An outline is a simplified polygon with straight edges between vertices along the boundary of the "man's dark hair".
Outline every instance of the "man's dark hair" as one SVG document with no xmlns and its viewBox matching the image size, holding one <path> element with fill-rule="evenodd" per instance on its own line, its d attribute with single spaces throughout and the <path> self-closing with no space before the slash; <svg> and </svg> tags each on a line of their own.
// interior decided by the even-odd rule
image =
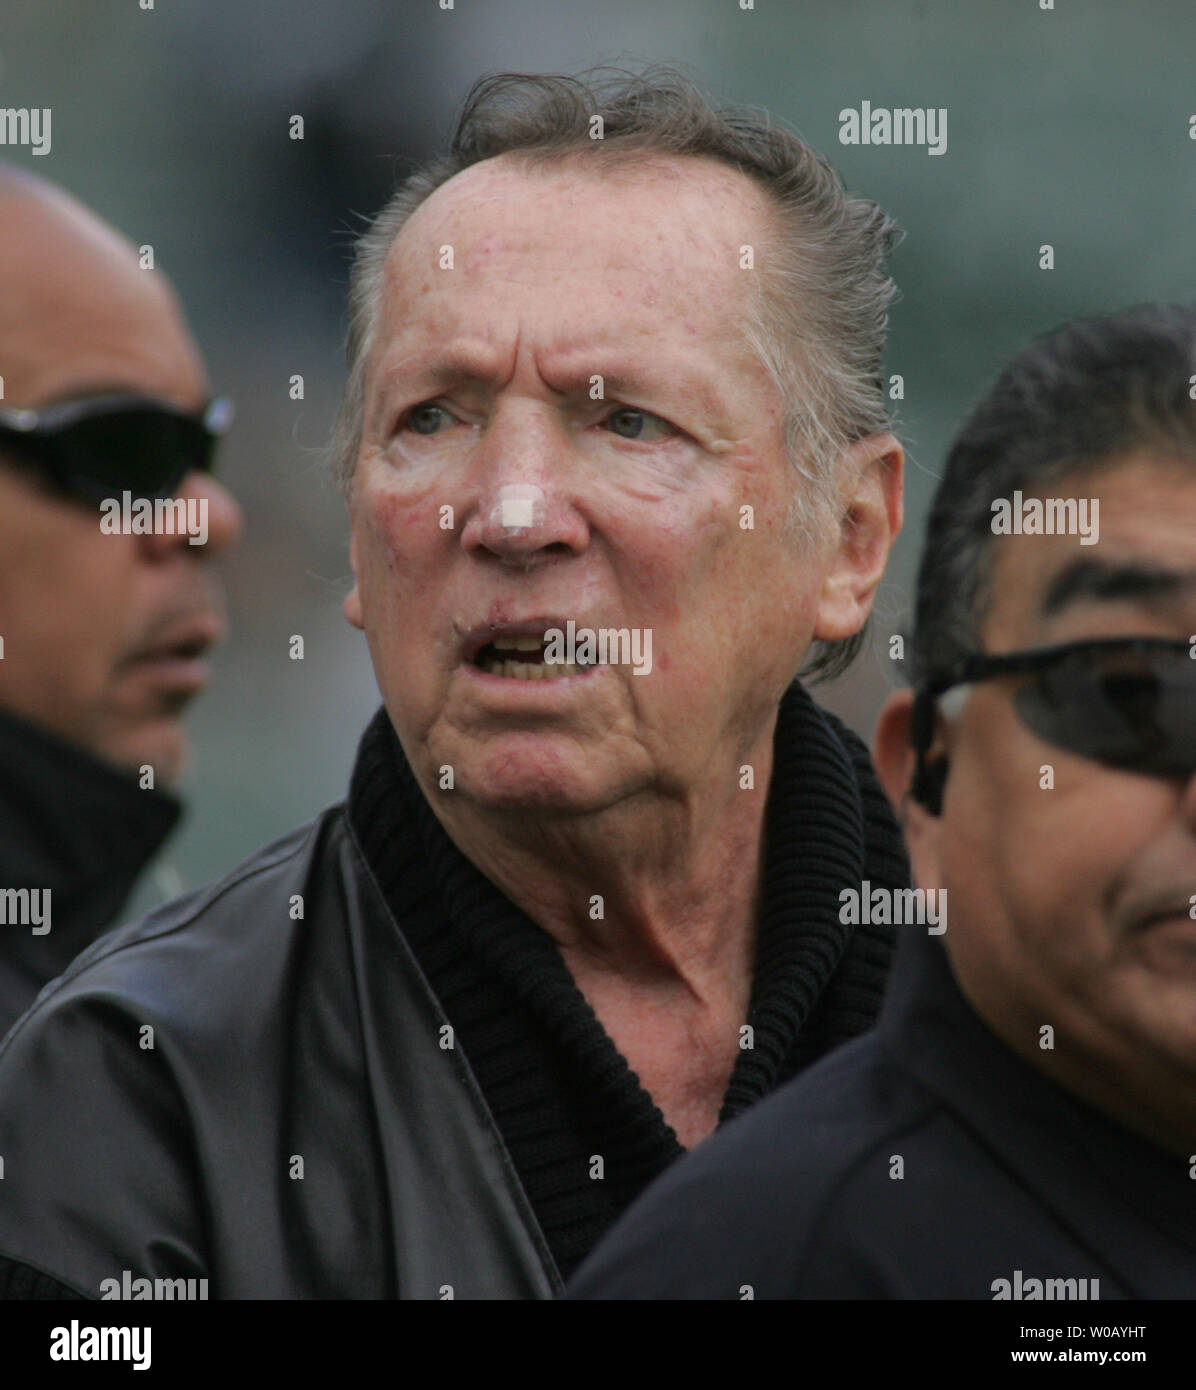
<svg viewBox="0 0 1196 1390">
<path fill-rule="evenodd" d="M 993 502 L 1020 490 L 1026 496 L 1038 494 L 1064 476 L 1077 477 L 1118 464 L 1132 451 L 1146 450 L 1163 458 L 1196 461 L 1196 305 L 1144 305 L 1110 316 L 1073 321 L 1039 339 L 1015 357 L 965 423 L 952 446 L 931 509 L 917 584 L 914 637 L 908 675 L 915 686 L 950 669 L 960 658 L 979 649 L 978 634 L 991 598 Z"/>
<path fill-rule="evenodd" d="M 350 282 L 347 339 L 348 379 L 332 445 L 332 465 L 343 487 L 348 488 L 361 443 L 367 367 L 377 323 L 384 263 L 395 238 L 419 205 L 452 176 L 483 160 L 511 154 L 533 167 L 585 160 L 606 160 L 608 169 L 664 156 L 713 158 L 753 179 L 768 196 L 774 214 L 769 247 L 759 249 L 745 334 L 773 376 L 786 403 L 785 436 L 790 459 L 800 479 L 789 520 L 798 538 L 827 534 L 840 524 L 836 487 L 839 457 L 851 442 L 890 429 L 881 361 L 890 303 L 896 292 L 885 262 L 896 235 L 895 224 L 874 202 L 848 195 L 839 176 L 826 160 L 764 112 L 747 108 L 716 109 L 692 81 L 672 67 L 657 65 L 638 72 L 601 68 L 579 76 L 503 74 L 482 78 L 469 92 L 447 155 L 435 159 L 406 178 L 357 243 Z M 848 666 L 863 643 L 863 632 L 842 642 L 817 645 L 805 674 L 833 675 Z M 594 117 L 602 118 L 602 139 L 594 138 Z"/>
</svg>

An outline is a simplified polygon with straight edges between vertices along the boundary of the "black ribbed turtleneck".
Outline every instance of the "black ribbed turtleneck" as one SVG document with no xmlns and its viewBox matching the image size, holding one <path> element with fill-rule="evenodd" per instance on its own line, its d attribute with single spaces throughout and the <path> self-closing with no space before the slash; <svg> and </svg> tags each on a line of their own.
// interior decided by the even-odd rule
<svg viewBox="0 0 1196 1390">
<path fill-rule="evenodd" d="M 565 1279 L 646 1184 L 684 1152 L 673 1130 L 616 1048 L 575 983 L 552 940 L 485 878 L 447 836 L 416 783 L 384 709 L 363 735 L 349 796 L 349 820 L 396 920 L 435 990 L 481 1087 L 560 1270 Z M 755 1047 L 740 1051 L 722 1107 L 720 1123 L 745 1109 L 829 1049 L 871 1026 L 880 1005 L 892 944 L 890 927 L 841 924 L 839 892 L 869 879 L 874 887 L 908 887 L 908 865 L 900 835 L 861 742 L 794 683 L 780 705 L 767 810 L 764 886 L 750 1011 Z M 590 1176 L 593 1157 L 604 1160 L 601 1179 Z"/>
</svg>

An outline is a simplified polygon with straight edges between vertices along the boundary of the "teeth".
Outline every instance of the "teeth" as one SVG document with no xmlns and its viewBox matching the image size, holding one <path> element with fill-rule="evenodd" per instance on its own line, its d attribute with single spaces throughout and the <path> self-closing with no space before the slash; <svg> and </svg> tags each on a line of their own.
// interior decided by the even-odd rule
<svg viewBox="0 0 1196 1390">
<path fill-rule="evenodd" d="M 498 650 L 537 651 L 541 649 L 542 643 L 541 636 L 506 636 L 495 639 L 493 646 Z"/>
<path fill-rule="evenodd" d="M 487 673 L 521 680 L 552 680 L 560 677 L 578 674 L 582 668 L 574 663 L 563 663 L 548 666 L 520 661 L 505 661 L 489 658 L 483 662 L 483 668 Z"/>
</svg>

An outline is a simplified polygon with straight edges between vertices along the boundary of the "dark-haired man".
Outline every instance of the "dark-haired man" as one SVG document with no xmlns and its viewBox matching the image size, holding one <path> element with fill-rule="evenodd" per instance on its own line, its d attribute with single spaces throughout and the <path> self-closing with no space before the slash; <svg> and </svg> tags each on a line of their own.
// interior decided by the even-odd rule
<svg viewBox="0 0 1196 1390">
<path fill-rule="evenodd" d="M 241 525 L 238 505 L 207 469 L 221 413 L 209 403 L 202 364 L 172 292 L 159 273 L 141 268 L 135 247 L 61 190 L 13 167 L 0 172 L 0 1035 L 74 956 L 112 924 L 130 890 L 181 814 L 171 791 L 184 755 L 181 713 L 208 680 L 204 652 L 224 634 L 223 605 L 210 560 L 235 540 Z M 126 500 L 180 503 L 196 526 L 123 530 Z"/>
<path fill-rule="evenodd" d="M 689 84 L 653 73 L 592 89 L 578 79 L 502 77 L 471 96 L 450 156 L 409 179 L 364 238 L 352 277 L 349 375 L 337 452 L 349 499 L 355 583 L 344 610 L 367 638 L 385 706 L 365 733 L 346 802 L 257 856 L 222 883 L 133 925 L 47 996 L 0 1053 L 1 1251 L 12 1277 L 95 1295 L 111 1277 L 207 1277 L 213 1297 L 549 1297 L 643 1185 L 718 1125 L 872 1022 L 886 977 L 890 928 L 841 921 L 837 894 L 860 877 L 900 888 L 909 874 L 897 827 L 859 741 L 815 705 L 795 678 L 815 643 L 835 654 L 863 627 L 901 517 L 901 448 L 888 431 L 879 379 L 891 224 L 874 204 L 848 197 L 825 161 L 758 113 L 719 114 Z M 38 1067 L 51 1103 L 19 1094 L 18 1076 Z"/>
<path fill-rule="evenodd" d="M 579 1298 L 868 1298 L 1093 1299 L 1196 1297 L 1196 607 L 1196 310 L 1152 307 L 1064 328 L 1016 357 L 957 438 L 932 510 L 917 596 L 913 689 L 891 697 L 879 720 L 874 755 L 895 805 L 901 805 L 918 886 L 943 897 L 945 929 L 905 924 L 879 1028 L 805 1073 L 664 1178 L 599 1249 L 575 1282 Z M 999 520 L 1016 495 L 1045 504 L 1025 515 L 1075 517 L 1073 529 L 1034 525 L 1015 534 Z"/>
</svg>

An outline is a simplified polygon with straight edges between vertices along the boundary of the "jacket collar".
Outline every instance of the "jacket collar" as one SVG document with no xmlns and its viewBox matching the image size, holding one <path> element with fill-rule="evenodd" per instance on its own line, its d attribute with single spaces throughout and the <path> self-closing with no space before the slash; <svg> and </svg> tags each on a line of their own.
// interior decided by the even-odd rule
<svg viewBox="0 0 1196 1390">
<path fill-rule="evenodd" d="M 856 757 L 849 750 L 851 737 L 794 681 L 781 701 L 775 735 L 771 783 L 748 794 L 768 795 L 762 901 L 749 1020 L 754 1031 L 754 1045 L 741 1051 L 723 1104 L 723 1120 L 752 1105 L 808 1059 L 798 1038 L 817 1021 L 819 1037 L 840 1041 L 873 1021 L 859 1001 L 878 1003 L 887 963 L 888 931 L 869 944 L 875 963 L 849 972 L 841 989 L 841 969 L 858 929 L 840 920 L 840 892 L 868 877 L 895 887 L 908 883 L 908 866 L 899 832 L 860 746 Z M 556 1030 L 564 1013 L 575 1016 L 596 1067 L 595 1086 L 618 1070 L 610 1066 L 609 1041 L 588 1009 L 549 940 L 490 883 L 446 834 L 418 786 L 383 707 L 364 734 L 349 795 L 349 815 L 366 856 L 401 922 L 403 888 L 386 869 L 395 836 L 413 827 L 437 879 L 445 908 L 482 957 L 499 972 L 512 958 L 512 942 L 524 941 L 544 968 L 512 970 L 512 987 Z M 865 785 L 882 809 L 866 813 L 861 800 Z"/>
</svg>

